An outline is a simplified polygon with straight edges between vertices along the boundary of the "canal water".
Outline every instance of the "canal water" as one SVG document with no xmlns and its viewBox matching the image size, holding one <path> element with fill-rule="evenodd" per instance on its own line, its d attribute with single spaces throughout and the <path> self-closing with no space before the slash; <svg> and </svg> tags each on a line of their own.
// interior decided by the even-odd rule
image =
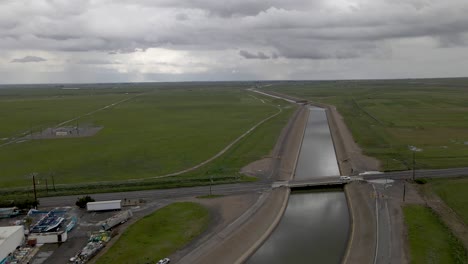
<svg viewBox="0 0 468 264">
<path fill-rule="evenodd" d="M 325 109 L 316 107 L 309 107 L 309 116 L 305 132 L 294 178 L 296 180 L 307 180 L 315 177 L 332 176 L 338 176 L 340 173 L 337 161 L 334 147 L 329 127 Z"/>
<path fill-rule="evenodd" d="M 286 210 L 280 222 L 272 234 L 247 262 L 252 264 L 301 263 L 326 263 L 335 264 L 340 263 L 346 248 L 348 239 L 350 222 L 346 199 L 341 189 L 323 191 L 297 192 L 293 191 L 290 196 Z M 311 107 L 308 121 L 296 170 L 295 179 L 304 180 L 322 176 L 339 176 L 339 170 L 324 108 Z"/>
</svg>

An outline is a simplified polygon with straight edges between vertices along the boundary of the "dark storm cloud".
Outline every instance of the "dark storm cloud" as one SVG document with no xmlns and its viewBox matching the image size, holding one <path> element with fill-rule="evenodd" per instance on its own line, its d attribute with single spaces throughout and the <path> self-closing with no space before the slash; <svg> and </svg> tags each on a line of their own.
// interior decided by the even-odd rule
<svg viewBox="0 0 468 264">
<path fill-rule="evenodd" d="M 74 62 L 78 64 L 91 65 L 108 65 L 121 64 L 121 62 L 117 61 L 106 60 L 100 59 L 81 59 L 83 60 L 78 60 Z M 71 62 L 73 62 L 72 60 Z"/>
<path fill-rule="evenodd" d="M 26 56 L 22 58 L 16 58 L 10 61 L 13 63 L 26 63 L 35 62 L 39 62 L 48 61 L 45 59 L 40 57 L 34 56 Z"/>
<path fill-rule="evenodd" d="M 239 55 L 246 59 L 269 59 L 272 57 L 268 56 L 262 52 L 252 53 L 244 50 L 240 50 L 239 53 Z"/>
<path fill-rule="evenodd" d="M 291 76 L 301 78 L 307 77 L 312 71 L 321 70 L 315 76 L 322 74 L 328 78 L 336 71 L 341 78 L 344 69 L 351 77 L 360 72 L 381 76 L 373 63 L 388 62 L 386 70 L 403 69 L 413 62 L 423 63 L 428 57 L 433 59 L 433 72 L 451 72 L 448 62 L 445 68 L 438 62 L 448 58 L 463 58 L 463 54 L 468 53 L 468 2 L 464 0 L 353 0 L 187 0 L 82 0 L 78 1 L 60 0 L 12 0 L 0 2 L 0 72 L 18 71 L 15 76 L 20 76 L 21 64 L 10 65 L 11 59 L 22 60 L 29 54 L 40 54 L 54 59 L 48 62 L 52 67 L 46 70 L 55 71 L 73 65 L 88 76 L 99 74 L 106 76 L 124 74 L 137 79 L 159 74 L 185 80 L 187 76 L 197 79 L 207 78 L 212 80 L 214 72 L 230 79 L 253 77 L 285 79 Z M 413 64 L 421 76 L 429 63 L 423 65 Z M 457 65 L 456 69 L 467 68 L 462 59 Z M 94 72 L 95 68 L 106 68 L 110 72 Z M 361 61 L 361 67 L 349 66 L 357 61 Z M 242 75 L 238 69 L 243 69 Z"/>
<path fill-rule="evenodd" d="M 290 10 L 301 9 L 307 8 L 308 9 L 319 6 L 324 0 L 316 0 L 312 1 L 302 0 L 291 0 L 287 1 L 281 0 L 253 0 L 241 1 L 229 0 L 225 1 L 203 0 L 183 0 L 179 1 L 167 0 L 158 0 L 154 1 L 149 0 L 145 1 L 130 1 L 137 5 L 175 8 L 190 9 L 198 9 L 206 11 L 210 15 L 214 15 L 224 17 L 230 17 L 235 16 L 239 17 L 246 16 L 252 16 L 267 10 L 272 7 L 279 7 Z"/>
<path fill-rule="evenodd" d="M 270 0 L 246 1 L 183 0 L 179 1 L 167 0 L 151 1 L 147 0 L 125 1 L 85 1 L 75 2 L 38 0 L 29 5 L 21 5 L 22 1 L 8 1 L 0 4 L 0 39 L 0 49 L 32 49 L 68 51 L 104 51 L 113 54 L 139 51 L 154 47 L 164 47 L 177 50 L 218 50 L 256 46 L 276 50 L 277 54 L 289 58 L 306 58 L 310 59 L 347 58 L 366 55 L 365 50 L 354 51 L 355 46 L 364 42 L 375 44 L 386 40 L 425 37 L 430 37 L 445 47 L 451 45 L 465 45 L 468 28 L 468 2 L 461 0 L 449 0 L 442 3 L 430 0 L 396 1 L 383 0 L 369 1 L 336 1 L 314 1 L 298 0 L 290 1 Z M 265 54 L 239 54 L 245 58 L 265 59 L 271 57 Z"/>
</svg>

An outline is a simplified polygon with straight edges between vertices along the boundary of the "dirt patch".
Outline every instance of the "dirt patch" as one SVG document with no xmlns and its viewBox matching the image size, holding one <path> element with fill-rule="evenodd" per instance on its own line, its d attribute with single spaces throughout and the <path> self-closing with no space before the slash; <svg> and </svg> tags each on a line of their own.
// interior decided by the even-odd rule
<svg viewBox="0 0 468 264">
<path fill-rule="evenodd" d="M 246 166 L 243 167 L 240 171 L 240 173 L 245 175 L 250 176 L 261 178 L 263 179 L 268 178 L 271 173 L 272 167 L 275 161 L 273 158 L 263 158 L 265 159 L 258 160 L 251 163 Z"/>
</svg>

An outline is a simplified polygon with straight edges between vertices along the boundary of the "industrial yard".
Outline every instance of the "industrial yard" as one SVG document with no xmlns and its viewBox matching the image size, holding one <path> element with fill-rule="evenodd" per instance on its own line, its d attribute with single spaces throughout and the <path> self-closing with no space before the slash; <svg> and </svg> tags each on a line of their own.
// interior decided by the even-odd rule
<svg viewBox="0 0 468 264">
<path fill-rule="evenodd" d="M 5 264 L 35 263 L 35 264 L 55 262 L 86 263 L 104 247 L 118 231 L 118 226 L 130 220 L 133 216 L 132 209 L 137 211 L 142 209 L 137 203 L 124 203 L 120 200 L 104 201 L 94 203 L 100 204 L 99 208 L 81 209 L 75 206 L 55 208 L 48 210 L 39 210 L 31 209 L 25 214 L 13 215 L 7 218 L 0 219 L 0 230 L 2 241 L 0 250 L 1 258 Z"/>
</svg>

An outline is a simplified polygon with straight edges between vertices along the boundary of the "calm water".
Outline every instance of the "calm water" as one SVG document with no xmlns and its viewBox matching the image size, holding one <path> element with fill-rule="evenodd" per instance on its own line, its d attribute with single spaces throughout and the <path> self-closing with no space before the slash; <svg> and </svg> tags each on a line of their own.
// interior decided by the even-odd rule
<svg viewBox="0 0 468 264">
<path fill-rule="evenodd" d="M 339 169 L 331 136 L 325 111 L 325 109 L 314 107 L 310 107 L 309 117 L 304 136 L 294 179 L 297 180 L 305 180 L 322 176 L 336 176 L 340 175 Z"/>
<path fill-rule="evenodd" d="M 345 195 L 342 191 L 336 191 L 334 192 L 323 192 L 293 193 L 290 197 L 288 205 L 284 215 L 276 229 L 267 240 L 247 262 L 257 264 L 292 263 L 296 264 L 303 263 L 319 263 L 324 264 L 328 263 L 339 264 L 346 248 L 349 230 L 349 217 Z"/>
<path fill-rule="evenodd" d="M 247 262 L 252 264 L 301 263 L 340 263 L 346 248 L 349 231 L 349 216 L 346 199 L 343 191 L 327 191 L 323 192 L 292 192 L 285 213 L 277 227 L 267 240 Z M 339 170 L 324 108 L 311 107 L 308 121 L 297 166 L 295 179 L 305 180 L 321 176 L 339 176 Z"/>
</svg>

